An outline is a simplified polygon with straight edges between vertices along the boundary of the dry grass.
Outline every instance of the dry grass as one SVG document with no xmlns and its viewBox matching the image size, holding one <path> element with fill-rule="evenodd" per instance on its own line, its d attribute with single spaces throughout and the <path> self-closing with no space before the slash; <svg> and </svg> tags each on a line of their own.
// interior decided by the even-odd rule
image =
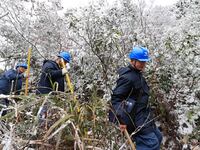
<svg viewBox="0 0 200 150">
<path fill-rule="evenodd" d="M 93 96 L 90 102 L 85 102 L 81 103 L 73 98 L 68 94 L 60 92 L 54 92 L 47 95 L 41 96 L 32 95 L 26 96 L 18 96 L 10 97 L 11 104 L 9 107 L 9 112 L 7 115 L 0 118 L 1 132 L 0 136 L 1 146 L 4 150 L 11 149 L 26 149 L 30 148 L 35 149 L 55 149 L 59 150 L 64 149 L 66 150 L 77 149 L 81 150 L 86 149 L 94 149 L 98 150 L 113 149 L 127 149 L 126 143 L 123 148 L 122 145 L 126 142 L 125 138 L 116 127 L 112 124 L 108 122 L 107 115 L 108 106 L 105 101 L 97 97 Z M 46 109 L 43 120 L 40 118 L 41 110 L 43 110 Z"/>
</svg>

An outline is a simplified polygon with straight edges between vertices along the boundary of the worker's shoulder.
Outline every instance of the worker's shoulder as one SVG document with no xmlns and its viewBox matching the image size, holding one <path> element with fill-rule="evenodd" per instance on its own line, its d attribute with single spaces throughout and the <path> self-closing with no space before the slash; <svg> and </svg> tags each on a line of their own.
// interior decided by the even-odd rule
<svg viewBox="0 0 200 150">
<path fill-rule="evenodd" d="M 136 75 L 138 74 L 134 71 L 135 70 L 128 66 L 126 67 L 121 67 L 118 71 L 119 76 L 127 76 Z"/>
<path fill-rule="evenodd" d="M 11 69 L 8 70 L 3 73 L 5 74 L 13 74 L 17 73 L 17 71 L 11 68 Z"/>
<path fill-rule="evenodd" d="M 44 59 L 43 64 L 44 67 L 53 66 L 57 66 L 57 63 L 55 61 L 51 60 L 45 60 Z"/>
</svg>

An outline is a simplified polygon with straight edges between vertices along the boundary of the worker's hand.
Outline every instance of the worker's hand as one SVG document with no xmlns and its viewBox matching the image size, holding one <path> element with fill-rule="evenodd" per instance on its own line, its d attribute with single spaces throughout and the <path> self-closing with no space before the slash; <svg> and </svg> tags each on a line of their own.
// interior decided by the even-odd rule
<svg viewBox="0 0 200 150">
<path fill-rule="evenodd" d="M 68 72 L 66 68 L 63 68 L 62 71 L 62 75 L 66 75 Z"/>
<path fill-rule="evenodd" d="M 24 72 L 23 75 L 24 78 L 29 78 L 30 76 L 30 74 L 29 76 L 27 72 Z"/>
<path fill-rule="evenodd" d="M 127 126 L 123 124 L 121 124 L 119 125 L 121 132 L 124 132 L 126 130 Z"/>
</svg>

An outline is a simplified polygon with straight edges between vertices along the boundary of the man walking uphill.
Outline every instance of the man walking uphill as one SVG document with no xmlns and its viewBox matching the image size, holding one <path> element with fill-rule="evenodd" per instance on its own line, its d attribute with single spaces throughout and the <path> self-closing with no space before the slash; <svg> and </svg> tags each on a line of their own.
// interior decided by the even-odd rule
<svg viewBox="0 0 200 150">
<path fill-rule="evenodd" d="M 137 129 L 140 130 L 131 138 L 135 141 L 137 150 L 159 150 L 162 139 L 162 136 L 159 130 L 156 126 L 151 115 L 151 112 L 149 104 L 149 88 L 146 82 L 144 77 L 142 76 L 142 72 L 145 68 L 146 62 L 150 60 L 147 48 L 141 47 L 134 47 L 129 56 L 130 60 L 130 64 L 126 67 L 119 70 L 119 79 L 117 80 L 117 84 L 113 92 L 111 100 L 112 106 L 120 123 L 120 128 L 123 132 L 126 128 L 130 135 L 132 133 Z"/>
<path fill-rule="evenodd" d="M 56 84 L 58 84 L 58 91 L 64 91 L 64 77 L 67 73 L 67 69 L 62 65 L 65 65 L 70 62 L 71 57 L 69 53 L 67 52 L 61 52 L 57 57 L 57 58 L 55 61 L 51 60 L 46 60 L 43 62 L 42 73 L 40 77 L 40 80 L 38 84 L 38 88 L 36 92 L 36 94 L 47 94 L 52 91 L 55 90 Z"/>
<path fill-rule="evenodd" d="M 27 68 L 27 64 L 25 63 L 18 63 L 16 67 L 16 71 L 15 69 L 10 69 L 2 74 L 0 77 L 0 94 L 8 95 L 12 92 L 17 95 L 20 94 L 20 91 L 22 87 L 22 82 L 24 77 L 25 78 L 27 77 L 25 73 L 23 72 L 25 72 Z M 9 104 L 9 100 L 5 98 L 6 99 L 0 99 L 0 104 L 6 106 L 10 105 Z M 5 115 L 6 113 L 6 111 L 4 111 L 3 110 L 2 115 Z"/>
</svg>

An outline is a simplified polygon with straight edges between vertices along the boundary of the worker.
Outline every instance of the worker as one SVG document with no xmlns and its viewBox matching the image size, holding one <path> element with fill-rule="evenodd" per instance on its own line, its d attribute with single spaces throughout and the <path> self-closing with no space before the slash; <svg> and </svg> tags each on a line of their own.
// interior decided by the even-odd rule
<svg viewBox="0 0 200 150">
<path fill-rule="evenodd" d="M 18 63 L 15 69 L 10 69 L 6 71 L 0 75 L 0 94 L 8 95 L 12 93 L 12 94 L 19 95 L 22 88 L 22 83 L 24 78 L 28 77 L 26 73 L 25 72 L 27 68 L 27 64 L 25 63 Z M 4 99 L 0 99 L 0 106 L 1 104 L 4 108 L 8 107 L 9 103 L 9 100 L 6 98 L 2 98 Z M 0 111 L 3 113 L 1 114 L 2 116 L 4 115 L 8 112 L 5 110 L 6 111 Z"/>
<path fill-rule="evenodd" d="M 129 55 L 130 60 L 130 64 L 126 67 L 119 69 L 119 78 L 117 81 L 116 87 L 114 88 L 111 100 L 113 111 L 116 113 L 117 119 L 120 125 L 119 126 L 123 133 L 126 129 L 130 135 L 137 130 L 137 132 L 133 135 L 132 139 L 136 144 L 136 150 L 159 150 L 161 144 L 162 138 L 162 134 L 156 126 L 153 117 L 152 119 L 151 109 L 149 103 L 149 87 L 145 79 L 142 74 L 145 68 L 146 64 L 150 59 L 148 49 L 144 47 L 134 47 Z M 109 120 L 116 122 L 116 117 L 111 116 Z M 110 119 L 115 119 L 115 120 Z"/>
<path fill-rule="evenodd" d="M 58 91 L 64 91 L 64 83 L 65 75 L 66 75 L 68 71 L 67 70 L 65 66 L 64 68 L 63 64 L 66 66 L 66 64 L 70 62 L 71 58 L 70 54 L 67 52 L 61 52 L 57 57 L 55 61 L 51 60 L 45 60 L 43 63 L 40 79 L 38 84 L 38 88 L 37 89 L 36 94 L 46 94 L 50 93 L 50 92 L 55 90 L 56 84 L 58 85 Z"/>
</svg>

